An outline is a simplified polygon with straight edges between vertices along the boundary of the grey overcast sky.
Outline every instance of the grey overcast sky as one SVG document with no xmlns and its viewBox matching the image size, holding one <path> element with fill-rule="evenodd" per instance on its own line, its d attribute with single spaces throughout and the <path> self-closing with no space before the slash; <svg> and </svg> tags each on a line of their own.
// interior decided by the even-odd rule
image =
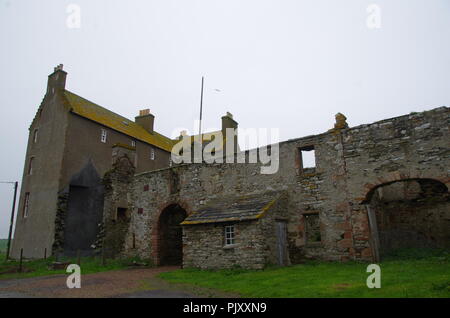
<svg viewBox="0 0 450 318">
<path fill-rule="evenodd" d="M 191 131 L 198 114 L 201 76 L 205 75 L 204 128 L 220 127 L 220 117 L 227 111 L 231 112 L 242 128 L 280 128 L 281 140 L 324 132 L 333 126 L 335 113 L 343 112 L 352 126 L 450 104 L 450 0 L 444 0 L 220 0 L 150 0 L 144 1 L 78 0 L 0 0 L 0 115 L 2 119 L 0 130 L 2 155 L 0 159 L 0 180 L 21 180 L 28 134 L 28 128 L 45 93 L 47 78 L 57 64 L 63 63 L 68 75 L 66 88 L 113 111 L 131 119 L 143 108 L 149 108 L 156 117 L 155 129 L 168 136 L 184 127 Z M 13 186 L 0 184 L 0 237 L 7 237 Z M 80 28 L 68 28 L 68 4 L 76 4 L 81 10 Z M 381 28 L 369 28 L 366 21 L 373 11 L 367 12 L 369 4 L 376 4 L 381 10 Z"/>
</svg>

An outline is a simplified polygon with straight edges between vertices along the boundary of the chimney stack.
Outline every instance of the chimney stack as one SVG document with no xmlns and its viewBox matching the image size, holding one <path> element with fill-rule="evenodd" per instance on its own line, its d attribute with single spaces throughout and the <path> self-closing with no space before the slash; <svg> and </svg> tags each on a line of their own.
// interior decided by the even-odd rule
<svg viewBox="0 0 450 318">
<path fill-rule="evenodd" d="M 63 64 L 60 64 L 54 68 L 54 72 L 48 76 L 48 80 L 47 91 L 48 94 L 53 94 L 58 90 L 64 90 L 65 88 L 67 74 L 63 69 Z"/>
<path fill-rule="evenodd" d="M 146 130 L 150 133 L 154 133 L 154 120 L 155 116 L 151 114 L 149 109 L 144 109 L 139 111 L 139 116 L 135 116 L 135 122 Z"/>
<path fill-rule="evenodd" d="M 238 152 L 239 151 L 238 138 L 238 133 L 237 129 L 238 127 L 238 123 L 233 119 L 233 115 L 229 112 L 227 112 L 225 116 L 222 117 L 222 131 L 223 137 L 225 140 L 227 136 L 226 133 L 226 129 L 228 128 L 232 128 L 236 131 L 234 131 L 234 136 L 233 140 L 234 144 L 234 153 Z"/>
<path fill-rule="evenodd" d="M 222 132 L 225 136 L 226 128 L 232 128 L 237 129 L 238 127 L 238 123 L 233 119 L 233 115 L 231 113 L 227 112 L 225 116 L 222 117 Z"/>
</svg>

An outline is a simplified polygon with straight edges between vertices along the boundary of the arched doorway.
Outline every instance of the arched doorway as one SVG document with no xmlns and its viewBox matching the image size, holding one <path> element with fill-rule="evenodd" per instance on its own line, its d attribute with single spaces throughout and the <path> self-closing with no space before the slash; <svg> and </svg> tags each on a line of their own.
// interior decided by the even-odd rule
<svg viewBox="0 0 450 318">
<path fill-rule="evenodd" d="M 158 224 L 158 251 L 159 265 L 181 265 L 183 260 L 182 241 L 182 228 L 180 224 L 186 217 L 187 215 L 186 211 L 178 204 L 172 204 L 165 208 L 161 213 Z"/>
<path fill-rule="evenodd" d="M 450 197 L 446 185 L 439 181 L 431 179 L 408 179 L 379 185 L 369 192 L 365 201 L 368 213 L 373 245 L 376 249 L 375 254 L 382 258 L 395 250 L 405 248 L 444 248 L 450 245 L 449 221 L 446 215 L 450 208 Z"/>
</svg>

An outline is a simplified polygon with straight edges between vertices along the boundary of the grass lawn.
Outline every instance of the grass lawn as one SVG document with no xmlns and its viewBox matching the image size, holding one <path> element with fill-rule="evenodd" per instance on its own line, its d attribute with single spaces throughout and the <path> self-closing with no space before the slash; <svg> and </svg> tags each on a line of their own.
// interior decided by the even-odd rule
<svg viewBox="0 0 450 318">
<path fill-rule="evenodd" d="M 35 260 L 23 260 L 23 271 L 19 273 L 17 270 L 19 267 L 19 261 L 15 260 L 11 260 L 5 261 L 5 252 L 0 250 L 0 280 L 16 278 L 24 278 L 41 276 L 59 274 L 67 274 L 65 269 L 55 270 L 49 268 L 50 264 L 56 260 L 52 257 L 47 259 Z M 86 274 L 114 270 L 129 268 L 133 261 L 141 262 L 143 261 L 133 258 L 119 260 L 107 259 L 105 265 L 102 265 L 102 261 L 100 257 L 81 257 L 80 262 L 81 270 L 82 274 Z M 75 265 L 77 262 L 76 258 L 67 258 L 65 259 L 60 259 L 61 262 L 68 262 Z"/>
<path fill-rule="evenodd" d="M 0 253 L 6 253 L 7 245 L 7 239 L 0 239 Z"/>
<path fill-rule="evenodd" d="M 366 284 L 367 277 L 372 273 L 365 272 L 368 264 L 353 262 L 344 263 L 330 262 L 319 262 L 309 261 L 304 264 L 281 268 L 273 267 L 262 270 L 245 270 L 239 269 L 214 271 L 193 269 L 185 269 L 160 274 L 160 277 L 175 283 L 183 283 L 218 289 L 228 292 L 237 293 L 244 297 L 450 297 L 450 253 L 443 251 L 432 251 L 404 250 L 380 263 L 381 271 L 381 289 L 369 289 Z"/>
</svg>

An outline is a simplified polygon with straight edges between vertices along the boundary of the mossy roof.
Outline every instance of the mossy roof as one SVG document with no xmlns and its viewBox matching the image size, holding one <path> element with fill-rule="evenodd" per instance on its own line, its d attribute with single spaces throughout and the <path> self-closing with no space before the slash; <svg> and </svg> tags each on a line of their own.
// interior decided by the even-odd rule
<svg viewBox="0 0 450 318">
<path fill-rule="evenodd" d="M 173 145 L 177 142 L 156 132 L 150 133 L 141 126 L 134 122 L 88 100 L 69 91 L 64 90 L 64 95 L 69 105 L 71 111 L 76 114 L 83 117 L 120 132 L 141 141 L 155 146 L 169 152 L 172 150 Z"/>
<path fill-rule="evenodd" d="M 232 222 L 251 220 L 257 220 L 265 215 L 280 197 L 280 194 L 276 192 L 271 192 L 267 193 L 264 193 L 234 197 L 226 197 L 214 200 L 189 216 L 180 225 L 190 225 L 211 223 Z"/>
</svg>

